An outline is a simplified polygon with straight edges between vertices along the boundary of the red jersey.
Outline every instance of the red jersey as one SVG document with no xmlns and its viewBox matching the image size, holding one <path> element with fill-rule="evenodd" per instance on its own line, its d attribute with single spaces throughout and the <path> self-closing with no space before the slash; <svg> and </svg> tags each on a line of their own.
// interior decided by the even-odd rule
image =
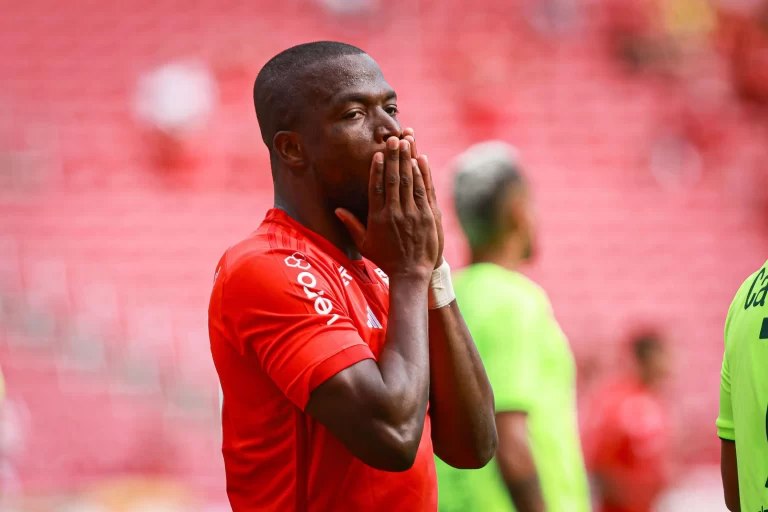
<svg viewBox="0 0 768 512">
<path fill-rule="evenodd" d="M 436 511 L 437 489 L 429 414 L 426 419 L 422 438 L 414 465 L 408 471 L 396 473 L 376 470 L 353 456 L 322 424 L 303 412 L 313 389 L 340 371 L 364 359 L 376 358 L 382 349 L 387 325 L 389 300 L 387 276 L 368 260 L 352 261 L 329 242 L 296 222 L 280 210 L 272 209 L 256 232 L 227 250 L 217 266 L 209 309 L 209 332 L 212 354 L 222 388 L 223 451 L 229 499 L 234 512 L 257 511 L 340 511 Z"/>
<path fill-rule="evenodd" d="M 656 395 L 639 382 L 627 381 L 607 388 L 597 397 L 596 404 L 590 415 L 585 444 L 588 465 L 592 471 L 606 475 L 619 486 L 617 490 L 622 496 L 622 503 L 615 503 L 607 496 L 603 497 L 600 511 L 605 512 L 650 512 L 656 500 L 664 489 L 668 481 L 668 443 L 670 426 L 665 407 Z"/>
</svg>

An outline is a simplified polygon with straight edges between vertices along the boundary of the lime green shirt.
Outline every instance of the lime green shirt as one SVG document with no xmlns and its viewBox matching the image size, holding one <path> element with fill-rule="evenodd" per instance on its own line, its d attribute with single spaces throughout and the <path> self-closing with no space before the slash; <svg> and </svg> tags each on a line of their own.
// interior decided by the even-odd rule
<svg viewBox="0 0 768 512">
<path fill-rule="evenodd" d="M 768 261 L 761 269 L 753 274 L 743 283 L 729 309 L 724 332 L 725 350 L 721 374 L 720 408 L 717 423 L 719 438 L 736 442 L 741 510 L 750 511 L 768 510 L 768 304 Z"/>
<path fill-rule="evenodd" d="M 466 269 L 455 278 L 454 287 L 463 316 L 476 344 L 494 391 L 496 411 L 525 411 L 528 415 L 529 438 L 547 510 L 577 512 L 590 511 L 588 483 L 578 433 L 575 399 L 575 363 L 566 338 L 555 318 L 547 295 L 539 286 L 521 274 L 490 264 L 477 264 Z M 501 512 L 514 511 L 514 506 L 494 460 L 480 470 L 457 470 L 436 459 L 440 512 Z"/>
</svg>

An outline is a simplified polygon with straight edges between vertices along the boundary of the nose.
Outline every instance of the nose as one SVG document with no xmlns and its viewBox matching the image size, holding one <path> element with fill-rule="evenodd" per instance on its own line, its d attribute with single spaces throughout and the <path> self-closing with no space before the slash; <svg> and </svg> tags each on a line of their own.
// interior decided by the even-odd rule
<svg viewBox="0 0 768 512">
<path fill-rule="evenodd" d="M 380 144 L 384 144 L 389 137 L 395 136 L 401 139 L 402 135 L 402 130 L 398 121 L 382 109 L 379 109 L 379 114 L 376 119 L 375 138 L 376 143 Z"/>
</svg>

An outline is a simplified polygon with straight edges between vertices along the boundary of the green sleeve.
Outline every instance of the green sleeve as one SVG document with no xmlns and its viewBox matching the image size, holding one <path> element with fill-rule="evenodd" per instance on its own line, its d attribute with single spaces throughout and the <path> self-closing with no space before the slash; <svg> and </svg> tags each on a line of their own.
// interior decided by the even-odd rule
<svg viewBox="0 0 768 512">
<path fill-rule="evenodd" d="M 536 386 L 538 375 L 537 333 L 535 308 L 529 306 L 521 310 L 513 303 L 507 303 L 497 307 L 483 327 L 483 335 L 481 355 L 490 382 L 494 392 L 496 411 L 529 411 L 537 395 Z"/>
<path fill-rule="evenodd" d="M 724 352 L 721 373 L 720 400 L 719 414 L 716 423 L 718 431 L 718 435 L 721 439 L 735 441 L 735 426 L 733 418 L 732 402 L 731 397 L 731 378 L 727 350 L 730 324 L 733 316 L 736 305 L 740 300 L 740 295 L 738 291 L 729 308 L 724 329 L 724 338 L 726 349 Z"/>
<path fill-rule="evenodd" d="M 721 373 L 720 405 L 718 417 L 716 423 L 718 431 L 718 435 L 721 439 L 735 441 L 735 428 L 733 418 L 731 395 L 731 386 L 730 373 L 728 365 L 727 355 L 724 355 Z"/>
</svg>

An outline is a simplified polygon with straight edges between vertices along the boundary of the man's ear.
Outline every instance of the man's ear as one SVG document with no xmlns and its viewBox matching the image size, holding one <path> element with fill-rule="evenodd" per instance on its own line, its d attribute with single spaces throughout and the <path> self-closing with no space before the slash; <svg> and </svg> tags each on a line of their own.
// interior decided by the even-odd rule
<svg viewBox="0 0 768 512">
<path fill-rule="evenodd" d="M 275 134 L 273 141 L 273 146 L 276 156 L 289 167 L 295 169 L 299 169 L 304 168 L 306 164 L 306 160 L 303 147 L 301 143 L 300 137 L 296 132 L 284 131 L 280 131 Z"/>
<path fill-rule="evenodd" d="M 502 203 L 498 213 L 498 225 L 504 232 L 515 231 L 519 229 L 524 219 L 524 202 L 519 192 L 516 187 L 508 186 L 506 190 L 502 192 Z"/>
</svg>

